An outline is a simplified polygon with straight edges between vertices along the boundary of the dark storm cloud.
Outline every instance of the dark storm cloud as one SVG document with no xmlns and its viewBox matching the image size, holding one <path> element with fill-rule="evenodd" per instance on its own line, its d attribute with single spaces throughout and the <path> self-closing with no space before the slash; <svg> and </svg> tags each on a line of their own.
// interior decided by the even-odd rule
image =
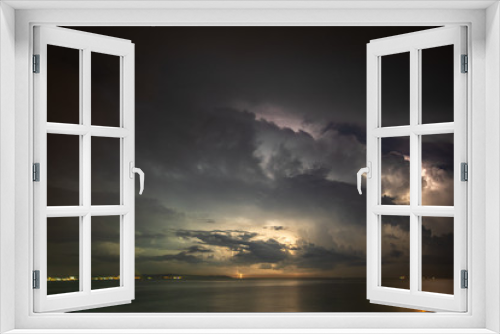
<svg viewBox="0 0 500 334">
<path fill-rule="evenodd" d="M 305 125 L 304 131 L 288 129 L 286 120 L 277 120 L 277 123 L 261 120 L 256 124 L 258 144 L 256 148 L 256 154 L 261 160 L 261 165 L 267 175 L 284 176 L 291 176 L 307 172 L 311 170 L 325 170 L 327 178 L 347 182 L 353 182 L 352 171 L 364 164 L 365 144 L 358 141 L 351 131 L 340 131 L 332 129 L 323 132 L 323 123 Z M 339 128 L 344 128 L 342 123 Z"/>
<path fill-rule="evenodd" d="M 403 231 L 408 232 L 410 228 L 410 223 L 409 216 L 397 216 L 387 215 L 382 217 L 382 224 L 385 225 L 389 225 L 392 227 L 397 227 L 401 229 Z M 388 238 L 396 238 L 396 236 L 392 234 L 390 234 L 385 236 Z"/>
<path fill-rule="evenodd" d="M 291 177 L 300 174 L 305 169 L 303 162 L 288 149 L 284 145 L 280 144 L 270 157 L 267 163 L 265 168 L 267 172 L 271 173 L 275 177 Z"/>
<path fill-rule="evenodd" d="M 265 226 L 262 228 L 267 229 L 271 229 L 277 231 L 285 230 L 287 228 L 283 226 Z"/>
<path fill-rule="evenodd" d="M 448 206 L 453 205 L 453 181 L 454 169 L 453 171 L 454 159 L 453 134 L 447 134 L 443 135 L 436 135 L 422 136 L 422 205 L 439 205 Z M 393 204 L 409 204 L 409 191 L 410 161 L 412 158 L 409 154 L 409 138 L 405 137 L 395 137 L 393 138 L 383 138 L 382 143 L 382 204 L 390 205 Z"/>
<path fill-rule="evenodd" d="M 385 254 L 384 253 L 383 260 L 384 265 L 403 262 L 407 259 L 404 256 L 405 252 L 399 248 L 405 247 L 399 244 L 398 245 L 399 238 L 394 236 L 395 235 L 390 235 L 388 236 L 384 236 L 384 239 L 392 239 L 395 241 L 388 244 L 389 248 L 389 252 Z"/>
<path fill-rule="evenodd" d="M 92 259 L 94 268 L 95 267 L 99 267 L 100 274 L 102 275 L 103 267 L 105 265 L 114 265 L 114 267 L 120 266 L 119 265 L 119 256 L 117 253 L 113 254 L 109 253 L 105 254 L 100 253 L 102 254 L 95 254 Z M 119 274 L 119 273 L 118 269 L 114 272 L 109 272 L 109 274 Z"/>
<path fill-rule="evenodd" d="M 353 184 L 328 179 L 330 172 L 344 169 L 349 181 L 354 182 L 352 171 L 358 165 L 356 155 L 345 155 L 344 146 L 354 145 L 363 152 L 364 148 L 352 134 L 331 129 L 325 139 L 317 140 L 306 132 L 296 132 L 264 120 L 257 120 L 254 114 L 227 108 L 212 110 L 204 114 L 188 113 L 177 116 L 175 134 L 167 144 L 169 155 L 161 155 L 157 160 L 164 159 L 165 163 L 151 167 L 158 182 L 149 186 L 150 194 L 160 193 L 165 202 L 198 203 L 198 208 L 237 205 L 255 205 L 268 215 L 293 218 L 316 219 L 309 236 L 321 244 L 325 251 L 319 252 L 321 248 L 311 249 L 308 256 L 318 269 L 333 268 L 334 260 L 344 261 L 345 257 L 335 257 L 326 245 L 334 245 L 331 226 L 345 226 L 345 230 L 364 227 L 366 217 L 364 199 L 358 195 Z M 241 243 L 242 239 L 255 237 L 252 233 L 238 235 L 238 240 L 223 233 L 209 233 L 200 231 L 198 236 L 204 243 L 227 248 L 237 252 L 228 264 L 283 263 L 289 255 L 279 242 L 265 241 Z M 152 202 L 137 210 L 138 221 L 148 221 L 147 225 L 138 225 L 139 230 L 149 232 L 171 226 L 180 227 L 188 222 L 186 214 L 172 209 L 162 208 L 158 202 Z M 158 243 L 158 238 L 141 238 L 138 244 L 143 247 L 165 247 L 172 250 L 171 238 Z M 175 258 L 170 254 L 163 260 L 196 261 L 182 253 Z M 302 268 L 308 268 L 307 262 L 296 255 L 290 265 L 298 265 Z M 193 232 L 178 231 L 176 236 L 193 237 Z M 364 249 L 364 241 L 353 245 L 358 251 Z M 324 263 L 314 255 L 325 254 Z M 138 266 L 147 259 L 139 256 Z M 152 141 L 149 150 L 161 150 L 154 148 Z M 206 219 L 198 219 L 201 224 Z M 323 240 L 316 240 L 316 235 Z M 217 260 L 210 260 L 214 265 Z"/>
<path fill-rule="evenodd" d="M 149 241 L 153 239 L 157 239 L 166 238 L 167 236 L 167 234 L 166 233 L 156 232 L 146 232 L 136 231 L 136 232 L 135 236 L 136 240 L 145 239 Z"/>
<path fill-rule="evenodd" d="M 454 138 L 453 134 L 448 134 L 444 135 L 440 135 L 422 136 L 422 149 L 423 159 L 434 165 L 439 167 L 442 169 L 450 170 L 453 168 L 454 146 L 453 138 Z"/>
<path fill-rule="evenodd" d="M 293 215 L 300 215 L 301 212 L 316 216 L 329 217 L 329 221 L 334 221 L 340 225 L 360 225 L 365 224 L 366 211 L 365 205 L 357 192 L 353 191 L 353 186 L 347 183 L 332 181 L 325 179 L 325 170 L 320 169 L 318 170 L 309 170 L 307 174 L 302 174 L 291 177 L 280 178 L 275 181 L 275 186 L 262 203 L 264 207 Z"/>
<path fill-rule="evenodd" d="M 275 263 L 283 261 L 290 256 L 287 250 L 286 246 L 273 239 L 269 239 L 267 240 L 261 240 L 250 242 L 248 242 L 233 256 L 232 261 L 239 264 Z"/>
<path fill-rule="evenodd" d="M 392 153 L 394 154 L 405 155 L 410 156 L 410 144 L 409 137 L 389 137 L 387 138 L 382 138 L 381 149 L 383 155 L 387 155 Z"/>
<path fill-rule="evenodd" d="M 196 245 L 195 245 L 186 249 L 186 252 L 189 253 L 213 253 L 213 251 L 209 249 Z"/>
<path fill-rule="evenodd" d="M 427 277 L 448 278 L 453 278 L 453 255 L 454 251 L 453 232 L 453 218 L 433 217 L 424 217 L 422 220 L 422 274 Z M 392 268 L 392 271 L 402 275 L 408 274 L 409 266 L 409 234 L 410 222 L 409 217 L 388 216 L 384 216 L 382 220 L 382 262 L 384 266 Z"/>
<path fill-rule="evenodd" d="M 79 271 L 79 217 L 62 217 L 58 218 L 47 218 L 47 276 L 61 277 L 74 275 L 78 275 Z"/>
<path fill-rule="evenodd" d="M 397 197 L 392 197 L 385 194 L 383 194 L 381 198 L 381 204 L 384 205 L 397 205 L 396 200 L 397 202 Z"/>
<path fill-rule="evenodd" d="M 79 149 L 79 140 L 78 136 L 67 136 L 56 134 L 47 134 L 47 197 L 47 206 L 74 205 L 79 205 Z"/>
<path fill-rule="evenodd" d="M 207 231 L 185 230 L 179 230 L 174 233 L 179 237 L 188 239 L 191 238 L 199 239 L 201 243 L 208 245 L 225 247 L 231 250 L 237 251 L 248 246 L 252 241 L 249 241 L 258 235 L 257 233 L 238 230 L 219 230 Z"/>
<path fill-rule="evenodd" d="M 213 27 L 82 27 L 77 29 L 133 40 L 136 47 L 136 79 L 138 83 L 136 90 L 138 103 L 153 101 L 157 107 L 172 105 L 223 106 L 228 100 L 242 98 L 252 101 L 271 101 L 296 107 L 298 113 L 313 117 L 319 115 L 323 118 L 331 118 L 332 110 L 338 110 L 334 118 L 358 122 L 365 114 L 365 89 L 366 45 L 370 40 L 429 28 L 426 27 Z M 158 103 L 162 96 L 171 103 Z M 158 35 L 163 42 L 158 44 Z"/>
<path fill-rule="evenodd" d="M 288 267 L 305 268 L 324 270 L 335 268 L 338 264 L 343 264 L 351 266 L 358 266 L 364 264 L 364 257 L 354 252 L 345 251 L 343 252 L 337 250 L 325 248 L 308 242 L 300 241 L 295 245 L 287 244 L 281 242 L 273 238 L 261 239 L 259 234 L 238 230 L 195 231 L 182 230 L 176 231 L 176 235 L 188 239 L 196 239 L 202 244 L 208 247 L 214 246 L 228 249 L 234 253 L 230 261 L 236 264 L 243 264 L 248 265 L 259 264 L 263 265 L 268 264 L 276 264 L 275 268 L 283 269 Z M 166 256 L 158 257 L 158 259 L 170 260 L 173 259 L 178 260 L 178 257 L 184 257 L 186 252 L 182 252 L 174 256 Z"/>
<path fill-rule="evenodd" d="M 423 193 L 422 198 L 423 205 L 437 205 L 452 206 L 454 198 L 454 184 L 453 180 L 454 170 L 454 134 L 443 134 L 441 135 L 422 136 L 422 189 Z"/>
<path fill-rule="evenodd" d="M 423 29 L 398 27 L 230 27 L 86 27 L 82 30 L 133 40 L 136 50 L 136 162 L 147 174 L 145 195 L 136 197 L 137 268 L 161 271 L 175 269 L 178 264 L 189 264 L 193 273 L 202 265 L 223 266 L 259 265 L 263 268 L 295 268 L 329 270 L 339 264 L 354 266 L 363 265 L 365 241 L 366 198 L 357 194 L 355 187 L 355 172 L 365 164 L 366 74 L 366 43 L 372 39 Z M 93 203 L 111 203 L 119 198 L 119 186 L 111 181 L 119 175 L 117 157 L 108 155 L 106 143 L 100 151 L 93 149 L 92 161 L 98 166 L 109 165 L 116 169 L 96 168 L 93 186 Z M 53 167 L 53 180 L 63 176 L 66 181 L 52 184 L 56 194 L 65 203 L 79 199 L 76 190 L 68 197 L 65 190 L 78 188 L 78 149 L 71 169 L 68 162 Z M 405 149 L 395 144 L 383 147 L 383 155 L 393 151 L 405 155 Z M 295 245 L 287 244 L 279 236 L 291 232 L 299 239 Z M 230 259 L 215 258 L 219 248 L 234 252 Z M 261 224 L 254 229 L 270 234 L 263 235 L 246 229 L 254 222 Z M 383 117 L 391 117 L 399 111 L 386 111 Z M 98 121 L 113 121 L 105 115 L 99 115 Z M 395 202 L 402 193 L 389 194 Z M 235 217 L 251 220 L 243 225 Z M 106 110 L 109 101 L 100 97 Z M 279 220 L 268 229 L 261 228 L 275 223 L 266 220 Z M 63 116 L 67 108 L 58 108 Z M 297 226 L 290 226 L 289 221 L 296 221 Z M 155 264 L 147 268 L 144 263 Z"/>
<path fill-rule="evenodd" d="M 177 117 L 176 123 L 183 132 L 177 129 L 171 140 L 167 140 L 170 155 L 161 155 L 156 160 L 165 159 L 165 163 L 152 167 L 159 174 L 154 176 L 165 183 L 166 195 L 173 193 L 176 197 L 230 202 L 241 201 L 259 204 L 274 196 L 272 189 L 277 185 L 279 191 L 284 178 L 304 175 L 316 175 L 317 183 L 326 177 L 329 172 L 344 169 L 348 179 L 354 181 L 352 170 L 362 164 L 349 159 L 352 154 L 345 155 L 340 147 L 335 151 L 328 151 L 329 143 L 317 142 L 308 134 L 280 128 L 274 124 L 264 121 L 258 121 L 253 114 L 242 111 L 226 109 L 217 109 L 197 117 L 190 117 L 190 113 Z M 320 196 L 314 196 L 314 191 L 310 191 L 307 195 L 326 203 Z M 297 194 L 279 194 L 283 201 Z M 362 206 L 362 200 L 354 196 L 350 198 Z M 148 150 L 160 150 L 151 145 L 156 142 L 152 140 Z M 322 188 L 328 188 L 331 184 L 325 180 Z M 289 201 L 288 206 L 293 208 L 297 203 Z M 301 192 L 300 186 L 295 185 L 295 192 Z M 279 180 L 270 180 L 267 175 L 271 175 Z M 154 191 L 157 184 L 152 184 L 150 190 Z M 266 147 L 265 143 L 273 143 L 273 147 Z M 334 141 L 342 136 L 330 139 Z M 345 161 L 352 161 L 346 166 Z M 305 159 L 304 154 L 310 155 Z M 353 187 L 351 193 L 355 195 Z"/>
<path fill-rule="evenodd" d="M 163 219 L 173 220 L 174 219 L 185 219 L 185 214 L 181 212 L 175 210 L 162 205 L 158 199 L 147 197 L 137 196 L 135 200 L 136 202 L 136 215 L 139 217 L 135 219 L 140 220 L 143 215 L 148 215 L 149 219 L 153 215 L 159 216 Z"/>
<path fill-rule="evenodd" d="M 390 253 L 390 255 L 389 256 L 393 258 L 397 258 L 395 259 L 402 257 L 403 254 L 404 253 L 396 249 L 393 249 Z M 394 244 L 391 244 L 392 249 L 393 248 L 394 248 L 398 247 Z"/>
<path fill-rule="evenodd" d="M 236 254 L 229 260 L 235 263 L 242 264 L 267 263 L 276 263 L 285 259 L 287 256 L 286 246 L 273 239 L 263 240 L 252 240 L 259 234 L 250 232 L 237 230 L 231 230 L 225 231 L 221 230 L 207 231 L 185 230 L 180 230 L 175 232 L 176 235 L 185 239 L 194 239 L 205 246 L 196 245 L 190 247 L 186 250 L 173 255 L 149 256 L 140 258 L 141 260 L 152 261 L 177 261 L 191 263 L 200 263 L 207 260 L 202 257 L 193 254 L 213 253 L 213 249 L 206 248 L 212 246 L 221 247 L 232 251 Z"/>
<path fill-rule="evenodd" d="M 424 217 L 422 220 L 422 271 L 423 275 L 428 277 L 453 278 L 454 260 L 454 227 L 453 218 L 445 217 Z"/>
<path fill-rule="evenodd" d="M 47 234 L 49 242 L 54 244 L 67 243 L 79 242 L 79 217 L 58 217 L 56 218 L 47 218 Z"/>
<path fill-rule="evenodd" d="M 207 113 L 205 118 L 195 125 L 192 130 L 195 135 L 194 144 L 197 149 L 199 154 L 194 157 L 197 161 L 197 170 L 205 174 L 210 173 L 215 177 L 222 176 L 232 173 L 232 177 L 243 177 L 249 174 L 257 176 L 261 175 L 258 167 L 258 161 L 253 155 L 255 148 L 255 115 L 244 111 L 238 112 L 231 109 L 218 109 Z"/>
<path fill-rule="evenodd" d="M 330 249 L 324 248 L 311 243 L 307 243 L 298 247 L 296 256 L 293 262 L 298 268 L 310 268 L 326 270 L 335 268 L 338 264 L 345 264 L 349 266 L 354 266 L 365 265 L 365 257 L 354 254 L 344 253 Z"/>
<path fill-rule="evenodd" d="M 180 253 L 172 255 L 150 256 L 141 256 L 137 257 L 137 260 L 143 262 L 166 262 L 170 261 L 183 262 L 191 264 L 197 264 L 201 263 L 205 261 L 203 258 L 190 254 L 187 252 L 180 252 Z"/>
<path fill-rule="evenodd" d="M 422 231 L 423 235 L 422 237 L 423 241 L 423 262 L 430 265 L 453 265 L 453 233 L 449 233 L 442 235 L 431 235 L 431 229 L 423 227 Z"/>
<path fill-rule="evenodd" d="M 186 214 L 166 207 L 160 203 L 158 199 L 148 198 L 150 197 L 137 196 L 136 199 L 136 247 L 142 247 L 146 248 L 151 247 L 158 247 L 159 242 L 164 242 L 168 236 L 167 227 L 170 224 L 177 224 L 186 222 Z"/>
<path fill-rule="evenodd" d="M 382 89 L 381 92 L 381 122 L 383 127 L 392 126 L 409 125 L 410 115 L 410 52 L 404 52 L 380 57 L 381 67 L 380 77 Z"/>
<path fill-rule="evenodd" d="M 390 151 L 390 152 L 382 156 L 381 190 L 382 190 L 384 204 L 390 204 L 407 205 L 409 204 L 410 174 L 410 163 L 402 153 L 397 151 Z"/>
<path fill-rule="evenodd" d="M 243 181 L 251 182 L 262 177 L 258 159 L 253 154 L 255 147 L 255 115 L 251 113 L 224 108 L 209 110 L 184 110 L 177 114 L 169 114 L 156 121 L 160 124 L 166 122 L 176 125 L 172 131 L 162 132 L 162 140 L 157 140 L 158 133 L 151 130 L 151 124 L 149 130 L 141 140 L 144 140 L 146 149 L 137 153 L 148 163 L 154 163 L 151 168 L 160 168 L 165 178 L 182 178 L 197 177 L 205 179 L 224 179 L 231 178 Z M 165 150 L 168 154 L 156 154 Z"/>
<path fill-rule="evenodd" d="M 139 263 L 148 262 L 179 262 L 191 264 L 199 264 L 203 263 L 218 266 L 224 266 L 232 263 L 238 265 L 252 265 L 257 264 L 261 267 L 266 264 L 272 264 L 274 269 L 283 269 L 292 268 L 321 270 L 331 270 L 339 265 L 356 266 L 364 265 L 364 256 L 351 250 L 342 250 L 328 249 L 309 242 L 301 241 L 293 245 L 283 243 L 273 238 L 264 239 L 257 233 L 240 230 L 215 230 L 211 231 L 191 230 L 177 230 L 174 234 L 184 239 L 199 243 L 175 254 L 170 254 L 151 256 L 140 256 L 136 259 Z M 215 248 L 227 249 L 233 253 L 228 260 L 222 261 L 211 255 L 207 257 L 202 254 L 211 254 L 215 253 Z"/>
<path fill-rule="evenodd" d="M 342 135 L 349 136 L 353 136 L 357 139 L 360 144 L 366 145 L 366 127 L 364 124 L 362 125 L 350 123 L 346 123 L 330 122 L 322 131 L 323 134 L 328 131 L 333 130 L 338 131 Z"/>
<path fill-rule="evenodd" d="M 381 243 L 381 253 L 382 275 L 383 278 L 396 278 L 402 275 L 409 275 L 410 251 L 409 230 L 410 224 L 410 220 L 408 216 L 382 216 Z"/>
</svg>

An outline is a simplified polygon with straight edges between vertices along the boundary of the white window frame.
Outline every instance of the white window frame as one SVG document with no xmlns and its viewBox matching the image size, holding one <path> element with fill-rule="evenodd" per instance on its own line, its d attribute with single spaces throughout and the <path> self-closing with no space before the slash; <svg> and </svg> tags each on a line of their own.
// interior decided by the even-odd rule
<svg viewBox="0 0 500 334">
<path fill-rule="evenodd" d="M 37 26 L 34 29 L 34 53 L 39 56 L 39 73 L 33 76 L 34 90 L 34 148 L 34 162 L 39 163 L 39 181 L 33 184 L 34 200 L 34 260 L 34 269 L 39 271 L 40 280 L 38 289 L 34 289 L 34 312 L 72 311 L 127 303 L 134 299 L 135 283 L 135 254 L 134 250 L 135 240 L 135 181 L 131 176 L 135 158 L 134 75 L 134 44 L 127 40 L 104 36 L 57 27 Z M 48 69 L 47 65 L 48 45 L 70 48 L 79 51 L 80 85 L 80 124 L 70 124 L 47 122 L 47 87 Z M 79 291 L 70 293 L 47 295 L 47 232 L 48 218 L 54 217 L 76 217 L 79 221 Z M 80 142 L 78 149 L 80 153 L 79 165 L 80 175 L 80 205 L 70 206 L 47 206 L 47 134 L 58 134 L 79 136 Z M 92 125 L 91 116 L 91 72 L 93 52 L 111 55 L 119 58 L 120 74 L 119 81 L 120 89 L 119 114 L 120 123 L 118 127 L 100 126 Z M 93 226 L 92 217 L 119 216 L 120 273 L 119 287 L 91 290 L 91 264 L 92 250 L 91 230 Z M 120 141 L 119 148 L 120 184 L 119 189 L 120 205 L 91 205 L 91 180 L 92 176 L 91 159 L 92 138 L 114 138 Z"/>
<path fill-rule="evenodd" d="M 467 270 L 467 195 L 467 182 L 461 181 L 460 165 L 467 162 L 467 133 L 466 129 L 467 101 L 467 73 L 462 73 L 461 56 L 467 54 L 466 27 L 455 25 L 372 40 L 367 47 L 367 159 L 371 177 L 367 177 L 367 296 L 370 302 L 389 305 L 412 307 L 425 310 L 443 310 L 464 312 L 467 308 L 467 290 L 461 288 L 461 270 Z M 422 63 L 422 50 L 447 45 L 453 45 L 453 64 L 454 122 L 422 124 L 422 83 L 421 79 Z M 422 291 L 422 218 L 426 217 L 453 217 L 453 255 L 453 294 L 449 295 Z M 454 138 L 454 179 L 454 206 L 438 206 L 422 205 L 422 186 L 421 181 L 422 169 L 422 135 L 452 134 Z M 382 216 L 408 216 L 409 224 L 409 271 L 410 281 L 409 290 L 385 287 L 381 284 L 382 270 Z M 382 74 L 382 60 L 384 56 L 409 52 L 409 125 L 382 127 L 383 112 L 381 108 Z M 410 201 L 409 205 L 381 205 L 382 192 L 381 180 L 382 174 L 382 138 L 396 138 L 402 136 L 409 139 L 410 169 L 409 167 Z"/>
<path fill-rule="evenodd" d="M 6 1 L 0 3 L 0 179 L 0 193 L 0 331 L 16 333 L 67 333 L 77 333 L 79 329 L 87 329 L 85 333 L 125 332 L 130 333 L 216 332 L 221 333 L 272 333 L 292 332 L 297 333 L 453 333 L 500 333 L 500 227 L 500 176 L 498 172 L 500 161 L 499 109 L 500 102 L 500 13 L 497 1 L 330 1 L 268 1 L 208 2 L 102 1 Z M 33 217 L 31 171 L 33 121 L 32 116 L 32 77 L 30 71 L 33 26 L 38 24 L 59 25 L 146 25 L 365 25 L 423 25 L 427 26 L 461 24 L 468 26 L 470 65 L 468 107 L 469 152 L 471 156 L 468 213 L 470 242 L 468 246 L 469 262 L 468 313 L 404 314 L 338 313 L 298 314 L 72 314 L 33 314 L 31 279 L 32 262 L 31 255 Z"/>
</svg>

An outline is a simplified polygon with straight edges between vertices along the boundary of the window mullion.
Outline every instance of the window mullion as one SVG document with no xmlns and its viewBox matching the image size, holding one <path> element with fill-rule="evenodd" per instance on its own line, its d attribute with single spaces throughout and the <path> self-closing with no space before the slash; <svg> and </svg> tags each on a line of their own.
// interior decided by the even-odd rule
<svg viewBox="0 0 500 334">
<path fill-rule="evenodd" d="M 82 265 L 82 270 L 80 280 L 83 280 L 83 291 L 89 293 L 91 290 L 91 216 L 88 211 L 82 220 L 83 225 L 81 238 L 82 242 L 80 257 Z M 82 81 L 82 122 L 85 127 L 90 127 L 91 123 L 91 52 L 87 47 L 83 52 Z M 82 158 L 81 162 L 82 178 L 82 202 L 83 206 L 90 209 L 91 203 L 91 135 L 88 131 L 82 138 Z"/>
<path fill-rule="evenodd" d="M 85 226 L 84 217 L 79 217 L 79 291 L 84 291 L 85 288 L 84 283 L 84 278 L 83 274 L 85 271 L 83 258 L 82 254 L 84 254 L 85 231 L 84 226 Z M 83 192 L 84 184 L 84 171 L 83 167 L 84 159 L 84 142 L 83 137 L 81 134 L 79 137 L 79 205 L 82 206 L 84 205 L 84 196 Z M 80 125 L 84 124 L 84 119 L 83 112 L 84 108 L 83 101 L 83 94 L 84 84 L 83 79 L 84 63 L 83 65 L 84 59 L 83 52 L 84 51 L 80 50 L 79 55 L 79 123 Z"/>
<path fill-rule="evenodd" d="M 125 245 L 125 220 L 123 214 L 120 217 L 120 251 L 119 249 L 120 257 L 120 267 L 119 265 L 120 271 L 119 273 L 120 277 L 120 286 L 124 287 L 127 279 L 127 276 L 125 271 L 125 267 L 127 263 L 125 254 L 126 250 Z M 124 139 L 120 139 L 120 204 L 123 205 L 125 204 L 124 197 L 125 178 L 125 174 L 124 166 L 128 164 L 124 161 L 125 157 L 124 146 Z M 124 79 L 124 58 L 122 55 L 120 58 L 120 109 L 119 113 L 120 117 L 120 129 L 124 129 L 124 122 L 125 118 L 124 111 L 124 87 L 123 83 Z"/>
<path fill-rule="evenodd" d="M 413 130 L 419 124 L 420 87 L 419 72 L 419 52 L 417 48 L 410 51 L 410 126 L 412 129 L 410 136 L 410 207 L 411 211 L 410 218 L 410 291 L 413 293 L 417 292 L 420 284 L 420 265 L 421 251 L 419 243 L 419 218 L 414 212 L 415 207 L 419 205 L 419 181 L 420 169 L 418 155 L 419 157 L 419 136 Z"/>
</svg>

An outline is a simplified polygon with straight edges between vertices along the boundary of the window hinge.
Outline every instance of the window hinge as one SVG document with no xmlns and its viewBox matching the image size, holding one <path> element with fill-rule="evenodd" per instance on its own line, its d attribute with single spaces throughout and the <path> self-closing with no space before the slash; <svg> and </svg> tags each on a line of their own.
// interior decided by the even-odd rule
<svg viewBox="0 0 500 334">
<path fill-rule="evenodd" d="M 33 57 L 33 73 L 40 73 L 40 55 L 38 54 L 34 54 Z"/>
<path fill-rule="evenodd" d="M 461 73 L 468 73 L 468 55 L 462 54 L 461 57 Z"/>
<path fill-rule="evenodd" d="M 461 181 L 468 181 L 468 164 L 466 163 L 461 163 Z"/>
<path fill-rule="evenodd" d="M 33 166 L 33 181 L 38 182 L 40 181 L 40 164 L 38 163 L 34 163 Z"/>
<path fill-rule="evenodd" d="M 466 270 L 461 270 L 461 288 L 463 289 L 467 289 L 468 287 L 468 271 Z"/>
<path fill-rule="evenodd" d="M 33 273 L 33 289 L 40 289 L 40 271 L 38 270 L 34 270 Z"/>
</svg>

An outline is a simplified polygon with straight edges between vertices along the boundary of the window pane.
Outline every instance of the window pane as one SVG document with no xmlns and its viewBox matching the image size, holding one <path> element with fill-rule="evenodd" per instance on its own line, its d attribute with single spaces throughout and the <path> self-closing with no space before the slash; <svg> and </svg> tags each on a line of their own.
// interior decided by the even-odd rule
<svg viewBox="0 0 500 334">
<path fill-rule="evenodd" d="M 381 265 L 381 280 L 382 286 L 404 289 L 410 289 L 409 275 L 410 271 L 410 218 L 407 216 L 382 216 L 381 229 L 382 242 Z"/>
<path fill-rule="evenodd" d="M 91 249 L 92 255 L 91 260 L 92 280 L 91 289 L 99 289 L 120 286 L 120 216 L 92 216 L 91 239 L 92 244 Z"/>
<path fill-rule="evenodd" d="M 410 113 L 410 52 L 390 55 L 381 57 L 381 108 L 382 126 L 394 126 L 409 125 Z"/>
<path fill-rule="evenodd" d="M 120 153 L 121 147 L 120 143 L 121 139 L 117 138 L 92 137 L 91 142 L 91 179 L 91 184 L 92 190 L 91 199 L 92 205 L 118 205 L 121 203 L 120 198 Z"/>
<path fill-rule="evenodd" d="M 47 121 L 52 122 L 80 124 L 80 50 L 49 45 L 47 47 Z"/>
<path fill-rule="evenodd" d="M 116 56 L 92 52 L 91 61 L 91 86 L 91 115 L 92 125 L 120 127 L 120 57 Z"/>
<path fill-rule="evenodd" d="M 80 155 L 79 151 L 80 145 L 80 136 L 53 134 L 47 134 L 47 206 L 76 206 L 80 205 L 79 185 L 80 175 L 80 170 L 79 163 Z"/>
<path fill-rule="evenodd" d="M 453 218 L 447 217 L 422 217 L 422 291 L 450 294 L 454 294 L 453 287 L 454 257 L 454 222 Z"/>
<path fill-rule="evenodd" d="M 442 134 L 440 135 L 430 135 L 422 136 L 422 205 L 454 206 L 454 184 L 453 180 L 454 174 L 454 134 Z"/>
<path fill-rule="evenodd" d="M 422 81 L 421 85 L 422 89 L 422 123 L 454 122 L 454 75 L 453 71 L 454 65 L 454 54 L 453 45 L 448 45 L 435 48 L 425 49 L 421 50 L 421 55 Z"/>
<path fill-rule="evenodd" d="M 409 137 L 393 137 L 391 138 L 381 138 L 381 144 L 382 156 L 381 185 L 382 197 L 381 202 L 385 205 L 410 205 L 410 142 Z"/>
<path fill-rule="evenodd" d="M 63 218 L 47 218 L 47 295 L 79 291 L 79 251 L 80 217 L 65 217 Z"/>
</svg>

